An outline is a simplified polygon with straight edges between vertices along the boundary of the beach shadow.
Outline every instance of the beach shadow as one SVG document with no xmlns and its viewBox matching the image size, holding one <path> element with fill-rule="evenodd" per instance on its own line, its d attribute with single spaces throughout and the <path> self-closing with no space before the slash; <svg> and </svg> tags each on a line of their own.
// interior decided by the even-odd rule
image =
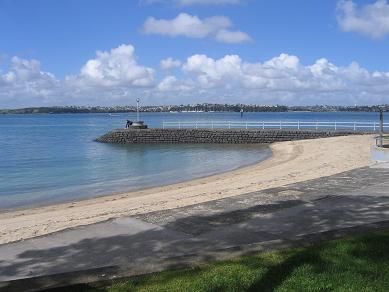
<svg viewBox="0 0 389 292">
<path fill-rule="evenodd" d="M 321 232 L 388 219 L 386 213 L 389 209 L 389 198 L 385 196 L 358 195 L 354 196 L 330 197 L 326 200 L 322 200 L 306 203 L 296 200 L 287 201 L 277 204 L 264 205 L 207 216 L 192 216 L 178 219 L 170 223 L 165 227 L 156 227 L 130 235 L 122 235 L 107 237 L 97 237 L 84 239 L 69 245 L 45 248 L 37 245 L 40 241 L 44 242 L 44 238 L 34 240 L 37 247 L 22 251 L 18 254 L 16 259 L 12 262 L 0 261 L 0 275 L 12 277 L 16 275 L 32 276 L 41 274 L 50 275 L 71 271 L 81 271 L 110 266 L 126 266 L 135 273 L 148 273 L 157 267 L 161 269 L 170 269 L 201 262 L 211 262 L 217 258 L 217 251 L 234 246 L 248 244 L 258 244 L 277 239 L 278 243 L 271 244 L 270 249 L 280 247 L 291 242 L 302 234 Z M 261 280 L 252 287 L 253 291 L 265 287 L 276 287 L 301 263 L 321 262 L 318 253 L 311 253 L 300 258 L 296 255 L 278 267 L 271 268 Z M 268 212 L 268 216 L 256 218 L 255 215 L 261 212 Z M 200 229 L 188 230 L 195 225 L 201 225 L 202 232 L 198 233 Z M 195 261 L 184 259 L 189 255 L 197 255 Z M 316 240 L 322 240 L 319 236 Z"/>
<path fill-rule="evenodd" d="M 175 220 L 164 225 L 164 227 L 182 232 L 190 235 L 197 236 L 215 229 L 232 225 L 247 221 L 259 215 L 267 214 L 289 208 L 304 204 L 307 202 L 300 200 L 289 200 L 272 203 L 273 204 L 258 205 L 243 209 L 234 210 L 227 212 L 223 212 L 207 216 L 189 216 Z"/>
<path fill-rule="evenodd" d="M 333 268 L 334 262 L 324 255 L 330 250 L 336 247 L 336 243 L 331 242 L 316 244 L 300 251 L 290 250 L 281 251 L 280 253 L 284 259 L 279 264 L 269 263 L 261 257 L 244 258 L 236 260 L 235 264 L 246 266 L 251 272 L 255 273 L 257 269 L 262 269 L 266 266 L 266 272 L 262 275 L 248 287 L 239 289 L 242 291 L 273 291 L 282 286 L 284 282 L 290 279 L 292 275 L 301 267 L 309 266 L 313 274 L 318 276 L 332 270 Z M 353 266 L 353 269 L 362 275 L 369 277 L 378 272 L 374 267 L 368 268 L 361 266 L 361 261 L 376 262 L 376 263 L 389 262 L 389 253 L 386 248 L 389 243 L 389 237 L 385 234 L 374 233 L 367 236 L 361 236 L 352 239 L 348 239 L 348 249 L 341 252 L 347 253 L 347 258 L 351 261 L 345 266 L 343 262 L 343 268 L 347 269 L 347 265 Z M 157 279 L 153 279 L 140 277 L 131 277 L 131 282 L 134 287 L 147 283 L 159 284 L 162 287 L 173 279 L 178 278 L 177 274 L 174 270 L 170 272 L 165 272 L 163 276 Z M 90 284 L 80 284 L 60 289 L 44 290 L 48 292 L 54 291 L 58 292 L 67 291 L 77 292 L 86 291 L 103 291 L 98 288 L 111 285 L 113 281 L 105 281 L 100 283 Z M 201 269 L 187 269 L 180 272 L 179 276 L 190 276 L 192 279 L 202 274 Z M 222 287 L 218 286 L 218 291 L 224 291 L 230 287 Z M 214 291 L 210 285 L 211 291 Z M 363 231 L 368 231 L 368 228 Z"/>
</svg>

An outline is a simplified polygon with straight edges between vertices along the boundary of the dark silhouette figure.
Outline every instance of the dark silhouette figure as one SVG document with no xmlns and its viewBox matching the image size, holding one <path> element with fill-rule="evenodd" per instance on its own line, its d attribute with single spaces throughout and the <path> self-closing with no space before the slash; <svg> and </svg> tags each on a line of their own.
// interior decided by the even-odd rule
<svg viewBox="0 0 389 292">
<path fill-rule="evenodd" d="M 126 128 L 128 128 L 134 123 L 132 121 L 128 120 L 126 122 Z"/>
</svg>

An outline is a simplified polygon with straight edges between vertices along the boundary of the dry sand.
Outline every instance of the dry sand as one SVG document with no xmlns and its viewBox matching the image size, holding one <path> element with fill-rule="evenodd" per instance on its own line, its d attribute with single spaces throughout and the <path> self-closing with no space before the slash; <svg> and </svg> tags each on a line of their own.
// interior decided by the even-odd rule
<svg viewBox="0 0 389 292">
<path fill-rule="evenodd" d="M 289 184 L 331 175 L 356 168 L 367 166 L 373 164 L 370 154 L 370 149 L 372 142 L 372 136 L 348 136 L 331 138 L 274 143 L 270 146 L 273 152 L 272 157 L 257 164 L 221 174 L 172 185 L 86 200 L 0 214 L 0 243 L 4 243 L 21 240 L 83 225 L 95 223 L 114 218 L 139 214 L 158 210 L 175 208 L 246 193 Z"/>
</svg>

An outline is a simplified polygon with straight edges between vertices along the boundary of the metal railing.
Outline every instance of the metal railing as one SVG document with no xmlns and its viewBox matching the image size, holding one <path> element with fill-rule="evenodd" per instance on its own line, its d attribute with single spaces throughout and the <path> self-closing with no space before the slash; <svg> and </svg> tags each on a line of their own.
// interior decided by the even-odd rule
<svg viewBox="0 0 389 292">
<path fill-rule="evenodd" d="M 188 129 L 202 129 L 207 128 L 214 129 L 218 128 L 239 129 L 315 129 L 317 130 L 322 129 L 341 130 L 364 131 L 379 131 L 380 126 L 379 122 L 349 122 L 327 121 L 163 121 L 163 129 L 169 128 Z M 384 130 L 389 130 L 389 123 L 384 123 Z"/>
<path fill-rule="evenodd" d="M 377 136 L 373 138 L 375 138 L 376 146 L 383 147 L 388 147 L 389 145 L 389 136 L 385 135 L 383 136 Z"/>
</svg>

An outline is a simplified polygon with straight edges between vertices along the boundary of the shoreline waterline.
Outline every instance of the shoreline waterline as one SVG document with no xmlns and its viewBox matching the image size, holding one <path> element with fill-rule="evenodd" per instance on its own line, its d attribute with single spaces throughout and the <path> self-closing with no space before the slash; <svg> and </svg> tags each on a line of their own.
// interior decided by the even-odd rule
<svg viewBox="0 0 389 292">
<path fill-rule="evenodd" d="M 22 205 L 9 208 L 2 208 L 0 205 L 0 212 L 4 214 L 7 213 L 36 209 L 43 207 L 58 206 L 64 204 L 72 204 L 95 199 L 113 197 L 128 193 L 134 193 L 149 190 L 173 186 L 175 185 L 184 184 L 189 182 L 220 175 L 249 167 L 262 162 L 272 157 L 272 151 L 269 145 L 261 144 L 247 144 L 242 147 L 251 147 L 254 149 L 258 150 L 258 155 L 255 160 L 239 164 L 230 168 L 219 170 L 202 175 L 182 178 L 182 179 L 177 178 L 165 183 L 154 183 L 144 186 L 129 187 L 124 185 L 121 190 L 113 192 L 108 192 L 101 194 L 92 194 L 76 197 L 70 200 L 66 198 L 54 198 L 47 202 L 40 202 Z M 228 147 L 233 145 L 223 145 L 221 146 Z M 217 148 L 218 144 L 211 145 Z M 155 146 L 159 145 L 152 145 Z"/>
<path fill-rule="evenodd" d="M 24 158 L 22 153 L 19 158 L 5 160 L 5 164 L 9 166 L 8 171 L 4 169 L 0 171 L 5 176 L 0 176 L 0 211 L 21 209 L 68 202 L 120 193 L 129 192 L 156 186 L 171 184 L 229 171 L 267 158 L 270 154 L 269 149 L 264 145 L 136 145 L 109 145 L 95 142 L 85 143 L 89 153 L 85 155 L 79 154 L 75 157 L 68 150 L 69 160 L 53 151 L 48 158 L 44 158 L 35 164 L 35 158 Z"/>
<path fill-rule="evenodd" d="M 5 243 L 43 235 L 66 229 L 95 223 L 126 216 L 133 216 L 160 210 L 172 209 L 195 204 L 285 185 L 296 182 L 304 181 L 330 175 L 373 164 L 370 154 L 370 149 L 373 137 L 365 135 L 308 140 L 280 142 L 269 145 L 273 153 L 270 158 L 253 165 L 221 174 L 171 185 L 75 202 L 27 210 L 10 212 L 0 214 L 0 243 Z M 270 195 L 263 198 L 263 204 L 274 202 L 277 198 Z M 297 198 L 297 194 L 282 194 L 286 197 Z"/>
</svg>

